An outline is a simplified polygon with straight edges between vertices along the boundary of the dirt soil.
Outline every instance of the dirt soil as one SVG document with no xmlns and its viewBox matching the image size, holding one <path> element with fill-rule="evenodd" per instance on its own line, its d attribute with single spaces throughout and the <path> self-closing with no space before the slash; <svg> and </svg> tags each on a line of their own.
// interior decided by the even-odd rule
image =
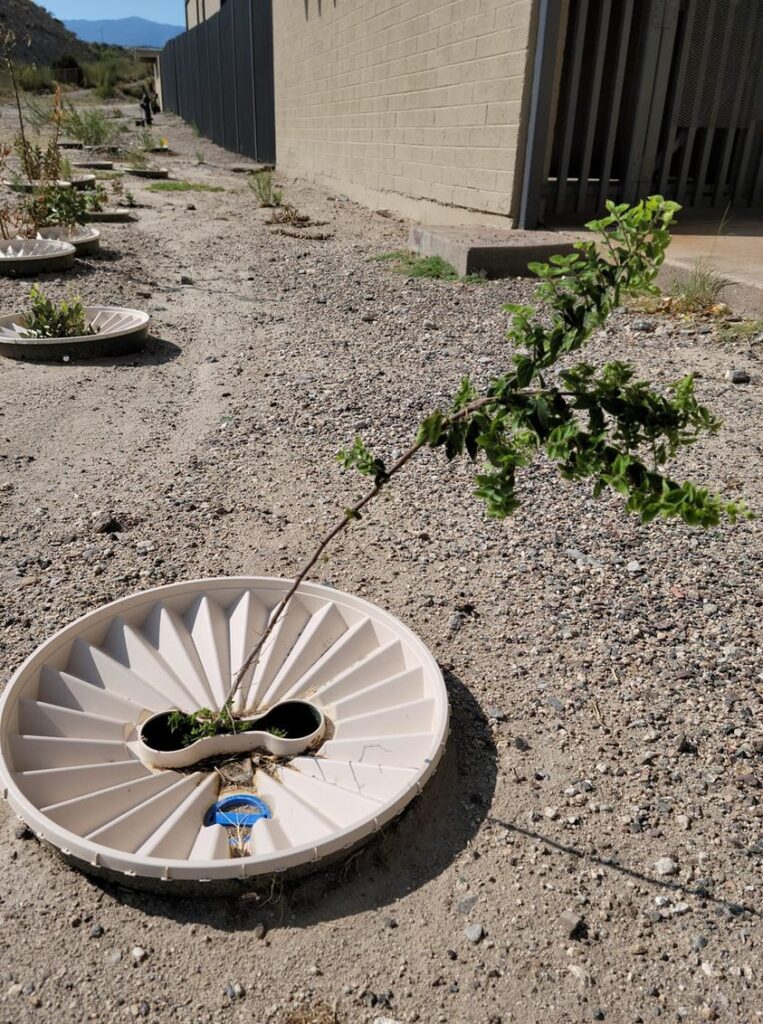
<svg viewBox="0 0 763 1024">
<path fill-rule="evenodd" d="M 443 765 L 405 815 L 362 851 L 320 874 L 239 899 L 174 899 L 95 883 L 26 835 L 4 804 L 0 837 L 0 1021 L 60 1024 L 141 1020 L 209 1024 L 420 1022 L 427 1024 L 566 1024 L 570 1022 L 753 1022 L 763 1019 L 763 775 L 762 538 L 760 520 L 698 532 L 676 523 L 641 526 L 612 495 L 597 501 L 542 462 L 523 474 L 524 506 L 510 521 L 494 523 L 471 496 L 472 470 L 426 453 L 328 556 L 316 577 L 388 608 L 421 636 L 443 665 L 452 704 L 452 730 Z M 138 307 L 151 312 L 155 338 L 141 357 L 58 366 L 3 361 L 0 442 L 0 645 L 6 678 L 52 632 L 102 603 L 171 580 L 224 574 L 291 575 L 328 522 L 363 491 L 360 479 L 343 476 L 333 456 L 359 432 L 386 459 L 408 443 L 422 414 L 448 399 L 467 371 L 481 383 L 507 365 L 504 303 L 529 297 L 527 281 L 467 285 L 406 279 L 372 257 L 403 246 L 409 226 L 300 181 L 282 180 L 288 200 L 323 224 L 319 241 L 273 233 L 236 165 L 242 163 L 167 115 L 155 127 L 181 155 L 165 158 L 173 177 L 222 186 L 224 193 L 151 193 L 138 178 L 130 186 L 142 204 L 135 225 L 102 225 L 102 253 L 42 282 L 49 294 Z M 621 310 L 590 346 L 589 359 L 625 358 L 661 384 L 694 370 L 700 397 L 726 420 L 722 432 L 683 455 L 677 471 L 763 509 L 763 371 L 760 343 L 725 344 L 699 326 L 652 318 L 652 331 L 633 330 L 644 315 Z M 23 309 L 30 282 L 0 280 L 3 313 Z M 123 525 L 116 537 L 95 532 L 105 513 Z M 748 370 L 752 382 L 736 386 L 725 378 L 731 368 Z"/>
</svg>

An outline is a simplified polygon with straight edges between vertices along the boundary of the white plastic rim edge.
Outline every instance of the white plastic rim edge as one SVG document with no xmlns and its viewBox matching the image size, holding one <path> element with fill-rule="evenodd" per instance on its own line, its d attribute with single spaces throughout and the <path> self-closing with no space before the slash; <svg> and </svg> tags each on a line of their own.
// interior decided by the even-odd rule
<svg viewBox="0 0 763 1024">
<path fill-rule="evenodd" d="M 77 224 L 72 227 L 58 225 L 40 228 L 37 234 L 37 239 L 44 240 L 63 241 L 75 247 L 87 245 L 100 240 L 100 231 L 89 224 Z"/>
<path fill-rule="evenodd" d="M 99 846 L 63 828 L 44 816 L 22 793 L 14 781 L 3 754 L 0 758 L 0 783 L 3 797 L 18 816 L 38 835 L 63 853 L 97 869 L 166 881 L 187 880 L 202 882 L 271 875 L 327 858 L 369 837 L 398 815 L 421 790 L 437 768 L 446 743 L 449 725 L 449 709 L 446 690 L 439 665 L 424 643 L 406 626 L 395 617 L 368 601 L 319 584 L 301 583 L 298 593 L 330 600 L 371 615 L 399 636 L 421 658 L 421 664 L 441 682 L 440 700 L 436 702 L 431 749 L 406 791 L 382 806 L 374 818 L 336 833 L 318 847 L 310 843 L 295 847 L 276 859 L 269 853 L 222 861 L 195 861 L 139 856 Z M 178 595 L 204 587 L 205 591 L 258 588 L 285 591 L 292 581 L 271 577 L 218 577 L 171 584 L 119 599 L 82 616 L 59 631 L 33 652 L 12 676 L 0 698 L 0 752 L 5 747 L 16 705 L 27 684 L 35 679 L 37 670 L 77 636 L 84 626 L 89 629 L 123 609 L 155 604 L 158 596 Z"/>
<path fill-rule="evenodd" d="M 72 242 L 58 238 L 17 238 L 10 239 L 0 239 L 0 249 L 6 250 L 0 256 L 0 260 L 4 264 L 22 266 L 26 263 L 38 263 L 59 261 L 76 255 L 76 248 Z M 24 249 L 24 243 L 31 249 L 28 253 L 7 255 L 7 250 Z M 35 247 L 34 243 L 45 243 Z M 37 252 L 31 251 L 35 248 L 39 250 Z"/>
<path fill-rule="evenodd" d="M 96 335 L 77 336 L 69 338 L 49 338 L 45 339 L 27 338 L 20 335 L 18 341 L 31 343 L 38 341 L 42 344 L 53 344 L 57 341 L 68 344 L 92 341 L 95 337 L 102 338 L 115 338 L 135 334 L 148 328 L 150 316 L 144 312 L 124 307 L 100 306 L 86 306 L 85 311 L 87 322 L 91 323 L 100 315 L 119 314 L 124 318 L 129 320 L 126 326 L 101 329 Z M 24 329 L 23 320 L 27 314 L 21 313 L 15 313 L 0 317 L 0 343 L 14 340 L 7 334 L 2 335 L 2 329 L 10 330 L 15 324 Z"/>
</svg>

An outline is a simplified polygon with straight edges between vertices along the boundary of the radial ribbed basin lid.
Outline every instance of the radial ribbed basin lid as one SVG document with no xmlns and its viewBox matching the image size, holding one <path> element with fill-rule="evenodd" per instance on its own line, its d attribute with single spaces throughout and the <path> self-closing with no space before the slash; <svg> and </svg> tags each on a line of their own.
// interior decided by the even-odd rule
<svg viewBox="0 0 763 1024">
<path fill-rule="evenodd" d="M 73 358 L 89 358 L 108 355 L 122 355 L 137 351 L 144 346 L 149 326 L 149 316 L 144 312 L 121 307 L 99 306 L 89 306 L 84 309 L 86 323 L 95 330 L 94 334 L 63 338 L 40 338 L 33 336 L 27 327 L 27 313 L 21 312 L 0 317 L 0 355 L 18 359 Z"/>
<path fill-rule="evenodd" d="M 222 707 L 234 676 L 291 584 L 284 580 L 248 577 L 199 580 L 157 588 L 104 606 L 68 626 L 37 649 L 11 679 L 0 704 L 0 776 L 9 804 L 35 832 L 90 870 L 101 869 L 140 878 L 199 881 L 257 877 L 320 861 L 368 838 L 405 807 L 436 768 L 447 736 L 448 704 L 441 672 L 425 645 L 397 619 L 364 600 L 315 584 L 302 584 L 237 696 L 235 711 L 249 718 L 305 701 L 326 720 L 316 745 L 288 759 L 257 750 L 246 752 L 238 766 L 239 777 L 224 784 L 218 765 L 201 763 L 184 770 L 153 769 L 141 758 L 140 725 L 158 712 Z M 267 810 L 252 825 L 222 823 L 214 809 L 230 795 L 260 801 Z M 280 718 L 276 736 L 287 734 L 289 717 Z"/>
<path fill-rule="evenodd" d="M 31 258 L 38 259 L 48 256 L 54 257 L 67 254 L 72 251 L 72 247 L 66 240 L 34 238 L 15 238 L 11 239 L 0 239 L 0 257 L 8 259 L 22 259 Z"/>
</svg>

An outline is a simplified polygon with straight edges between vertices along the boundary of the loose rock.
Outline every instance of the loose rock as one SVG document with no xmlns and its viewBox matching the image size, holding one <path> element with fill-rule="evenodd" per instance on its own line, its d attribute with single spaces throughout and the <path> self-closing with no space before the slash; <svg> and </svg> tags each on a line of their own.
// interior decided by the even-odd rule
<svg viewBox="0 0 763 1024">
<path fill-rule="evenodd" d="M 677 874 L 679 869 L 678 863 L 673 859 L 667 856 L 659 859 L 655 862 L 654 866 L 657 873 L 662 876 L 673 876 Z"/>
<path fill-rule="evenodd" d="M 750 383 L 751 378 L 749 373 L 745 370 L 741 369 L 729 369 L 726 374 L 726 379 L 732 383 L 738 385 Z"/>
</svg>

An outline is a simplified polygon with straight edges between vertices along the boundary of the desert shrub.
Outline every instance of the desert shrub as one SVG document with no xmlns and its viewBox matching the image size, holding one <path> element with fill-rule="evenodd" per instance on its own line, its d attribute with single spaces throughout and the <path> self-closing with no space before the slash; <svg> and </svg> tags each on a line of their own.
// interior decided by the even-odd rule
<svg viewBox="0 0 763 1024">
<path fill-rule="evenodd" d="M 75 107 L 71 102 L 67 102 L 65 107 L 64 126 L 67 132 L 75 139 L 87 146 L 100 147 L 109 145 L 115 137 L 115 128 L 102 111 L 94 108 Z"/>
<path fill-rule="evenodd" d="M 42 227 L 62 225 L 70 226 L 83 222 L 86 218 L 88 207 L 87 193 L 73 188 L 61 187 L 54 184 L 49 184 L 36 190 L 26 198 L 23 204 L 29 220 L 34 226 L 35 231 Z"/>
<path fill-rule="evenodd" d="M 116 66 L 110 62 L 106 62 L 100 71 L 98 83 L 95 88 L 96 95 L 102 99 L 112 99 L 116 94 L 116 89 L 118 81 L 118 74 Z"/>
<path fill-rule="evenodd" d="M 101 98 L 111 98 L 119 91 L 125 92 L 128 83 L 134 83 L 141 80 L 145 73 L 145 65 L 140 61 L 132 59 L 123 52 L 107 49 L 98 61 L 86 63 L 83 67 L 85 86 L 95 89 L 97 95 Z"/>
<path fill-rule="evenodd" d="M 254 192 L 261 207 L 267 208 L 280 207 L 283 201 L 283 192 L 274 187 L 273 175 L 271 171 L 263 170 L 252 173 L 247 178 L 249 186 Z"/>
<path fill-rule="evenodd" d="M 95 188 L 82 191 L 85 200 L 87 213 L 92 212 L 102 212 L 108 204 L 109 198 L 107 190 L 101 183 L 97 183 Z M 117 182 L 112 182 L 112 187 L 116 186 Z"/>
<path fill-rule="evenodd" d="M 139 147 L 145 151 L 150 151 L 158 147 L 157 141 L 150 129 L 145 127 L 139 132 L 139 139 L 138 143 Z"/>
<path fill-rule="evenodd" d="M 44 98 L 37 98 L 27 97 L 25 102 L 24 115 L 26 123 L 36 132 L 40 132 L 49 126 L 52 120 L 54 113 L 54 104 L 51 100 Z"/>
<path fill-rule="evenodd" d="M 60 83 L 78 86 L 82 86 L 85 80 L 84 71 L 78 60 L 73 56 L 68 53 L 57 58 L 51 62 L 51 72 L 54 78 Z"/>
<path fill-rule="evenodd" d="M 707 258 L 700 258 L 695 261 L 686 279 L 673 282 L 670 297 L 670 308 L 680 313 L 698 313 L 711 312 L 714 306 L 719 303 L 722 293 L 732 282 L 715 272 Z"/>
<path fill-rule="evenodd" d="M 34 93 L 51 92 L 55 89 L 56 84 L 54 75 L 49 67 L 31 64 L 27 65 L 19 65 L 16 69 L 16 73 L 18 84 L 21 90 Z"/>
<path fill-rule="evenodd" d="M 30 181 L 36 181 L 55 182 L 61 175 L 61 156 L 54 139 L 44 149 L 38 144 L 32 143 L 26 136 L 19 133 L 14 139 L 14 148 L 22 166 L 25 177 Z"/>
<path fill-rule="evenodd" d="M 24 336 L 28 337 L 41 338 L 67 338 L 93 335 L 98 332 L 87 323 L 85 311 L 81 298 L 77 296 L 70 299 L 65 299 L 58 305 L 46 297 L 38 285 L 33 285 L 30 294 L 31 309 L 26 316 Z"/>
<path fill-rule="evenodd" d="M 135 148 L 129 151 L 126 158 L 131 167 L 135 169 L 144 169 L 148 167 L 149 163 L 145 150 Z"/>
</svg>

